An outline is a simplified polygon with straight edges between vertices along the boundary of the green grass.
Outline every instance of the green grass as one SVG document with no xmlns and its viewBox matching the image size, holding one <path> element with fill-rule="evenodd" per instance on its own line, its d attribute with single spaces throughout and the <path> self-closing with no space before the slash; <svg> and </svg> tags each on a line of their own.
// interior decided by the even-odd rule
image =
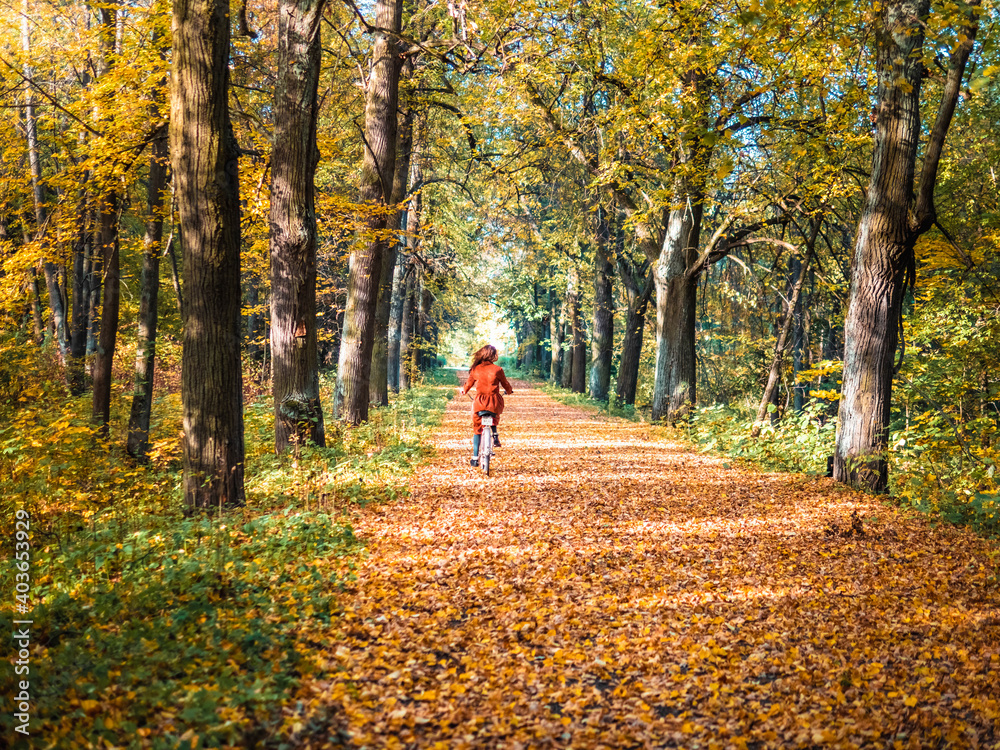
<svg viewBox="0 0 1000 750">
<path fill-rule="evenodd" d="M 451 374 L 431 374 L 420 385 L 392 400 L 390 407 L 373 410 L 369 422 L 355 429 L 328 422 L 328 448 L 306 447 L 296 455 L 274 456 L 269 398 L 246 406 L 247 507 L 210 517 L 184 518 L 176 487 L 181 477 L 175 454 L 166 453 L 148 470 L 124 472 L 115 485 L 129 501 L 87 499 L 86 510 L 49 507 L 26 491 L 6 504 L 30 507 L 35 520 L 31 555 L 32 611 L 26 615 L 0 612 L 0 628 L 11 633 L 14 618 L 31 619 L 31 736 L 53 747 L 110 745 L 160 747 L 275 746 L 294 741 L 284 715 L 299 682 L 318 668 L 314 652 L 337 628 L 337 597 L 351 581 L 351 559 L 363 549 L 349 524 L 349 511 L 358 505 L 390 500 L 406 494 L 408 477 L 430 455 L 427 434 L 438 422 L 454 388 L 441 383 Z M 92 474 L 109 473 L 125 460 L 110 448 L 91 449 Z M 16 740 L 10 711 L 0 714 L 0 733 Z M 0 684 L 3 695 L 15 695 L 12 670 L 6 670 Z M 4 566 L 3 591 L 13 591 L 13 566 Z M 63 511 L 73 522 L 60 524 L 43 515 Z M 324 404 L 329 404 L 330 377 L 323 382 Z M 307 730 L 335 733 L 331 727 L 312 727 Z"/>
</svg>

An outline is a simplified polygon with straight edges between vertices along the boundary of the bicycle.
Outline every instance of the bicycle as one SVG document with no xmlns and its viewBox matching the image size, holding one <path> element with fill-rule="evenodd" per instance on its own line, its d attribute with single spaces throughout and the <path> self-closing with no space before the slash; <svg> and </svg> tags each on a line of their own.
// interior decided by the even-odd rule
<svg viewBox="0 0 1000 750">
<path fill-rule="evenodd" d="M 476 413 L 480 417 L 483 430 L 483 438 L 480 442 L 479 459 L 479 465 L 483 472 L 487 477 L 491 477 L 491 460 L 494 450 L 494 429 L 495 419 L 497 415 L 493 412 L 483 410 Z M 475 400 L 469 395 L 470 400 Z"/>
</svg>

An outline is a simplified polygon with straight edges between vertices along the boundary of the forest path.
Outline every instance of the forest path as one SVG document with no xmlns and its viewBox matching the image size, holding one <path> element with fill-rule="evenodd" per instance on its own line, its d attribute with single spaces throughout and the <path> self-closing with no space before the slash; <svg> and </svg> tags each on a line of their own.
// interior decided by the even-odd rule
<svg viewBox="0 0 1000 750">
<path fill-rule="evenodd" d="M 355 531 L 370 544 L 353 585 L 341 598 L 340 639 L 316 652 L 319 672 L 299 697 L 340 727 L 355 747 L 930 747 L 1000 747 L 1000 626 L 996 546 L 957 529 L 938 527 L 817 479 L 749 471 L 653 437 L 649 425 L 604 418 L 565 406 L 519 381 L 502 419 L 493 479 L 469 467 L 470 402 L 457 397 L 450 402 L 435 441 L 437 456 L 415 476 L 411 498 L 362 510 Z M 863 534 L 852 533 L 852 511 L 861 514 Z"/>
</svg>

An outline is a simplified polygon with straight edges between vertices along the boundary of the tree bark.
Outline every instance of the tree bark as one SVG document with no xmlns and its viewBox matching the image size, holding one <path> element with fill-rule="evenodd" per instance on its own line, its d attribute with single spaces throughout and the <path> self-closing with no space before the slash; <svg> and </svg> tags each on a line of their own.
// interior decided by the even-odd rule
<svg viewBox="0 0 1000 750">
<path fill-rule="evenodd" d="M 185 291 L 182 378 L 184 471 L 183 497 L 190 510 L 244 504 L 244 441 L 241 358 L 240 227 L 238 152 L 230 123 L 228 103 L 230 31 L 228 0 L 174 0 L 170 147 L 176 202 L 182 227 L 183 281 Z"/>
<path fill-rule="evenodd" d="M 400 389 L 400 358 L 403 311 L 406 291 L 405 270 L 406 266 L 402 254 L 397 253 L 397 260 L 393 272 L 390 312 L 387 335 L 388 342 L 387 363 L 387 388 L 394 393 L 398 393 Z"/>
<path fill-rule="evenodd" d="M 606 212 L 598 205 L 595 249 L 594 292 L 590 372 L 590 398 L 599 401 L 608 401 L 613 351 L 613 295 L 612 280 L 613 268 L 610 258 L 610 228 Z"/>
<path fill-rule="evenodd" d="M 394 33 L 400 33 L 402 0 L 379 0 L 376 4 L 376 27 L 372 66 L 368 82 L 365 118 L 365 144 L 360 191 L 361 200 L 369 207 L 365 245 L 351 253 L 344 332 L 340 352 L 334 408 L 336 417 L 350 424 L 360 424 L 368 419 L 370 374 L 375 331 L 375 316 L 387 240 L 385 236 L 395 168 L 398 85 L 400 70 L 400 57 Z"/>
<path fill-rule="evenodd" d="M 75 396 L 84 392 L 86 385 L 85 362 L 89 324 L 90 267 L 93 237 L 89 224 L 89 211 L 85 194 L 81 196 L 78 212 L 79 231 L 73 254 L 72 318 L 69 351 L 69 380 L 71 389 Z M 81 185 L 81 193 L 85 189 Z"/>
<path fill-rule="evenodd" d="M 319 388 L 316 311 L 317 244 L 314 177 L 319 155 L 316 139 L 321 48 L 321 26 L 325 0 L 280 0 L 278 10 L 278 78 L 275 93 L 275 117 L 274 146 L 271 157 L 270 252 L 271 293 L 270 302 L 270 339 L 275 426 L 275 451 L 279 454 L 294 445 L 308 443 L 325 447 L 325 430 Z"/>
<path fill-rule="evenodd" d="M 622 353 L 619 366 L 616 393 L 616 405 L 620 407 L 624 405 L 634 405 L 635 401 L 646 314 L 654 285 L 652 271 L 647 276 L 643 287 L 630 294 L 625 331 L 622 346 Z"/>
<path fill-rule="evenodd" d="M 413 357 L 414 319 L 416 295 L 416 284 L 415 280 L 416 270 L 411 263 L 405 274 L 405 281 L 401 319 L 401 324 L 399 364 L 399 387 L 401 391 L 407 390 L 411 387 L 413 371 Z"/>
<path fill-rule="evenodd" d="M 99 336 L 93 367 L 92 418 L 98 425 L 102 434 L 107 435 L 109 429 L 112 373 L 119 324 L 120 292 L 119 196 L 114 185 L 104 185 L 98 208 L 99 222 L 99 239 L 103 270 L 103 304 L 100 316 Z M 117 27 L 117 13 L 115 7 L 101 7 L 101 51 L 99 68 L 102 78 L 110 74 Z"/>
<path fill-rule="evenodd" d="M 560 381 L 561 388 L 570 389 L 573 382 L 573 372 L 574 362 L 573 349 L 575 329 L 573 325 L 573 309 L 575 305 L 576 292 L 568 287 L 563 309 L 563 319 L 562 342 L 563 350 L 562 357 L 563 361 L 561 370 Z"/>
<path fill-rule="evenodd" d="M 141 292 L 138 325 L 139 330 L 135 366 L 135 382 L 130 414 L 126 449 L 129 455 L 143 462 L 147 460 L 153 389 L 158 313 L 159 277 L 163 223 L 163 209 L 169 151 L 167 127 L 165 125 L 158 137 L 153 140 L 149 168 L 146 230 L 143 243 L 143 255 L 141 275 Z"/>
<path fill-rule="evenodd" d="M 109 427 L 113 361 L 116 346 L 120 306 L 120 246 L 118 228 L 118 195 L 111 189 L 103 198 L 100 214 L 99 236 L 104 276 L 103 305 L 101 310 L 99 339 L 93 367 L 92 419 L 98 423 L 102 434 L 107 435 Z"/>
<path fill-rule="evenodd" d="M 430 273 L 424 268 L 420 275 L 420 289 L 416 339 L 419 354 L 416 359 L 418 369 L 422 372 L 433 368 L 436 364 L 436 334 L 434 321 L 432 315 L 433 297 L 428 285 Z"/>
<path fill-rule="evenodd" d="M 562 347 L 562 327 L 559 313 L 560 307 L 555 287 L 550 287 L 549 292 L 550 314 L 549 322 L 551 359 L 550 360 L 550 381 L 556 384 L 560 383 L 563 356 Z"/>
<path fill-rule="evenodd" d="M 410 161 L 413 148 L 413 127 L 415 114 L 412 103 L 408 103 L 402 114 L 398 130 L 398 142 L 390 203 L 394 206 L 389 225 L 391 236 L 386 247 L 382 265 L 382 271 L 375 316 L 376 320 L 369 388 L 370 403 L 376 406 L 388 406 L 389 380 L 389 326 L 393 296 L 393 283 L 399 250 L 399 232 L 404 212 L 400 204 L 404 199 L 410 174 Z M 408 58 L 403 73 L 412 72 L 412 59 Z"/>
<path fill-rule="evenodd" d="M 46 232 L 47 215 L 45 194 L 38 143 L 37 126 L 32 89 L 30 85 L 25 87 L 25 124 L 35 217 L 35 239 L 41 242 Z M 61 360 L 65 365 L 67 358 L 68 340 L 66 318 L 66 309 L 59 288 L 56 265 L 48 260 L 44 260 L 43 267 L 48 295 L 53 335 Z M 27 81 L 33 81 L 33 71 L 28 63 L 31 53 L 30 28 L 31 10 L 28 0 L 24 0 L 21 18 L 21 34 L 22 50 L 25 56 L 23 75 Z"/>
<path fill-rule="evenodd" d="M 924 68 L 922 62 L 925 24 L 930 0 L 890 0 L 882 6 L 876 24 L 877 115 L 871 176 L 856 234 L 845 333 L 844 367 L 833 470 L 835 479 L 875 492 L 884 492 L 888 482 L 887 454 L 892 382 L 905 282 L 915 280 L 914 244 L 936 221 L 933 194 L 940 156 L 959 94 L 964 71 L 978 28 L 978 1 L 970 5 L 968 24 L 961 30 L 960 41 L 952 52 L 935 124 L 930 132 L 918 186 L 914 189 L 915 164 L 922 124 L 919 106 Z"/>
<path fill-rule="evenodd" d="M 676 207 L 670 211 L 663 247 L 653 266 L 656 291 L 657 325 L 657 347 L 651 419 L 672 423 L 687 415 L 695 402 L 696 388 L 695 338 L 697 277 L 688 272 L 696 258 L 702 217 L 702 198 L 685 180 L 678 179 L 675 192 Z"/>
<path fill-rule="evenodd" d="M 586 392 L 587 367 L 586 334 L 581 313 L 581 305 L 580 296 L 576 295 L 573 300 L 572 313 L 572 334 L 573 338 L 572 353 L 572 370 L 571 387 L 574 392 L 582 394 Z"/>
</svg>

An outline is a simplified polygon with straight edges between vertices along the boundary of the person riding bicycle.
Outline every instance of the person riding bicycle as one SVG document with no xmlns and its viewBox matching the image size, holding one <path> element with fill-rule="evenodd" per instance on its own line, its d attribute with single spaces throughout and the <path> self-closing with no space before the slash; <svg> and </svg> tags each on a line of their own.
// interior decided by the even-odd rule
<svg viewBox="0 0 1000 750">
<path fill-rule="evenodd" d="M 483 427 L 479 412 L 485 411 L 494 413 L 492 435 L 495 446 L 500 446 L 500 442 L 497 427 L 501 415 L 504 409 L 504 400 L 500 392 L 501 386 L 507 395 L 513 394 L 513 390 L 506 378 L 503 369 L 497 365 L 498 351 L 493 345 L 485 345 L 474 354 L 466 385 L 458 390 L 465 396 L 475 385 L 477 392 L 472 408 L 474 434 L 472 442 L 473 448 L 473 455 L 470 461 L 470 466 L 478 466 Z"/>
</svg>

